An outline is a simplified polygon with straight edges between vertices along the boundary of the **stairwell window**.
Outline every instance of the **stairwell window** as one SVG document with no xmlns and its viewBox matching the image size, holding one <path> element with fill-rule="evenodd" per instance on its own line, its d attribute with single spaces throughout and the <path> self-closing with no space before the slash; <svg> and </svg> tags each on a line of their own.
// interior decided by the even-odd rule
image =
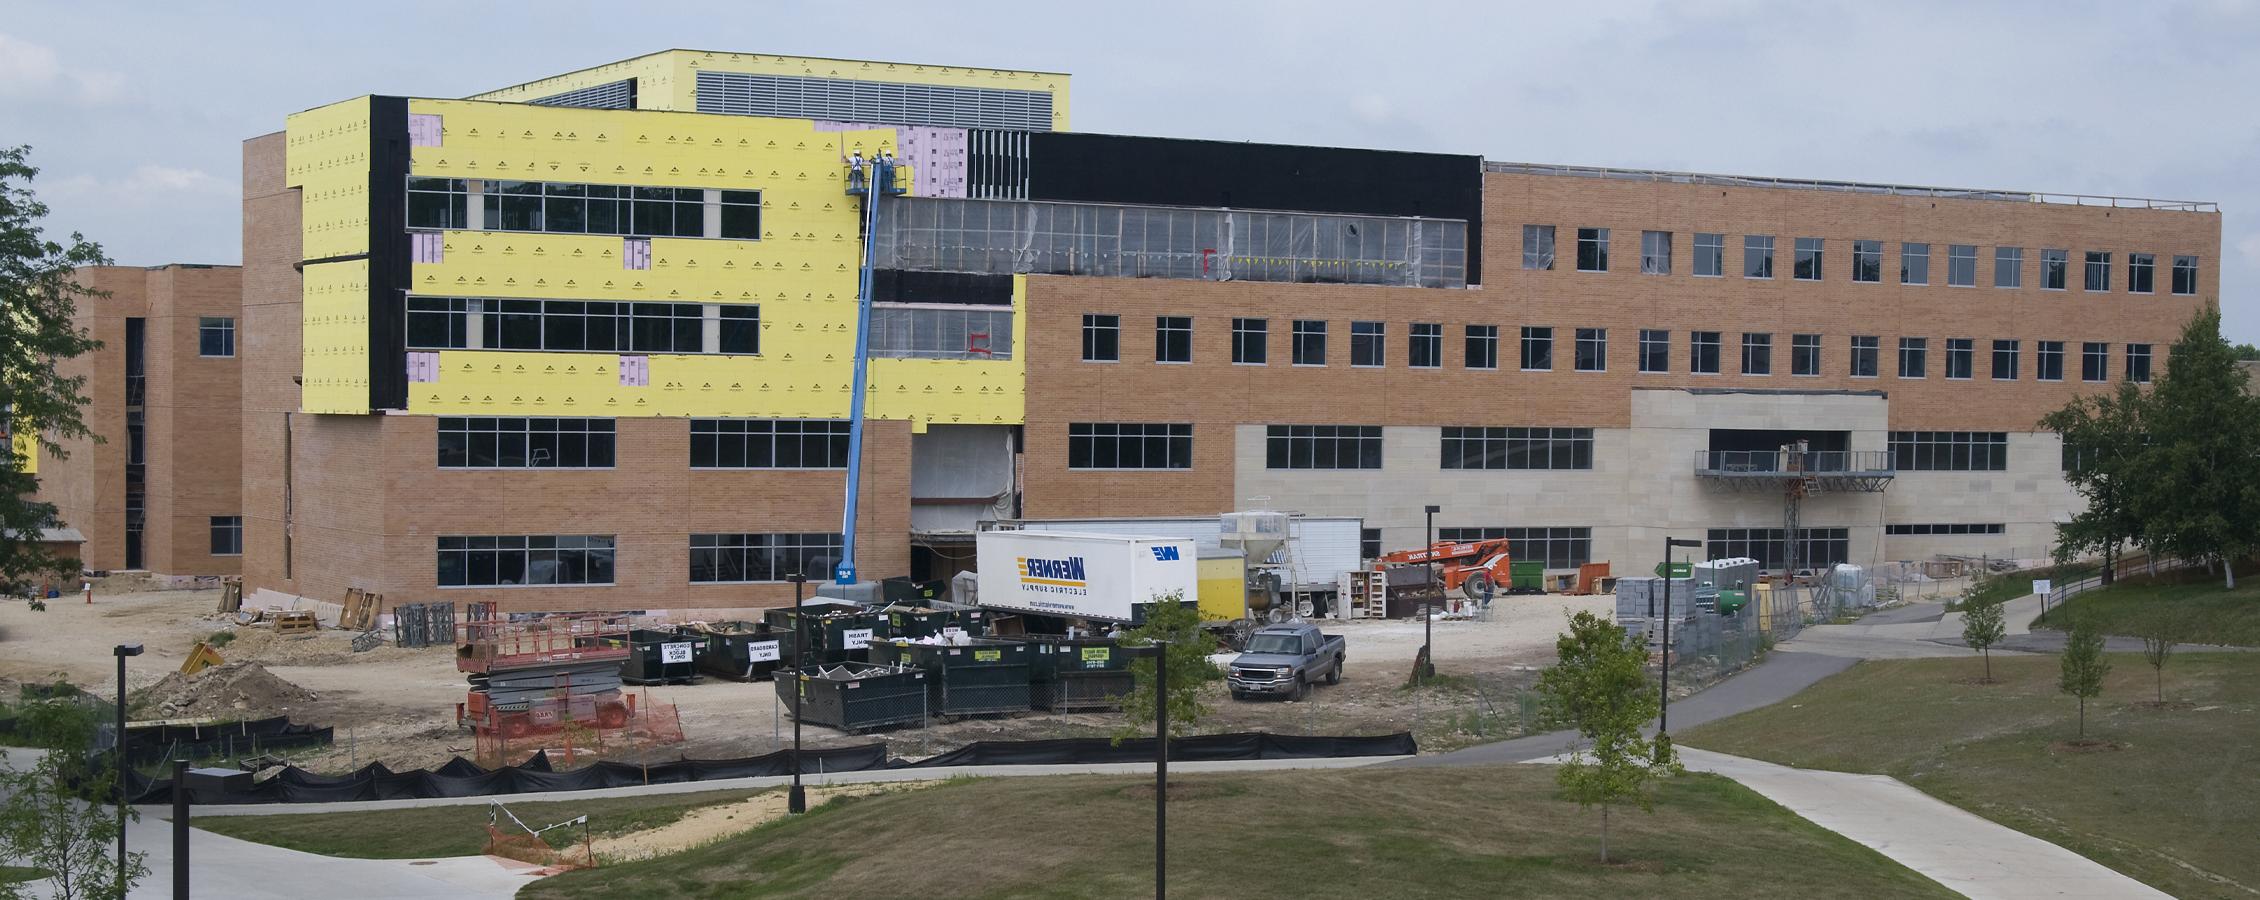
<svg viewBox="0 0 2260 900">
<path fill-rule="evenodd" d="M 1902 379 L 1921 379 L 1926 377 L 1927 369 L 1927 338 L 1903 337 L 1899 340 L 1898 361 L 1898 377 Z"/>
<path fill-rule="evenodd" d="M 1821 368 L 1822 335 L 1818 334 L 1795 334 L 1792 339 L 1791 374 L 1795 376 L 1819 376 Z"/>
<path fill-rule="evenodd" d="M 2154 294 L 2155 268 L 2155 255 L 2148 253 L 2129 253 L 2128 258 L 2128 291 L 2137 294 Z"/>
<path fill-rule="evenodd" d="M 2063 341 L 2038 341 L 2036 353 L 2036 379 L 2043 381 L 2062 381 L 2064 377 L 2064 367 L 2065 345 Z"/>
<path fill-rule="evenodd" d="M 1670 331 L 1661 329 L 1643 329 L 1639 332 L 1638 347 L 1638 371 L 1644 373 L 1670 373 Z"/>
<path fill-rule="evenodd" d="M 1352 321 L 1351 326 L 1351 367 L 1377 368 L 1385 365 L 1385 324 L 1377 321 Z"/>
<path fill-rule="evenodd" d="M 1877 283 L 1881 281 L 1883 254 L 1883 242 L 1878 240 L 1854 240 L 1853 245 L 1853 256 L 1851 280 L 1857 283 Z"/>
<path fill-rule="evenodd" d="M 2025 251 L 2020 247 L 1996 247 L 1994 273 L 1994 287 L 1999 288 L 2020 288 L 2022 284 L 2022 267 Z"/>
<path fill-rule="evenodd" d="M 1974 340 L 1966 338 L 1949 338 L 1946 342 L 1945 377 L 1950 380 L 1970 380 L 1974 375 Z"/>
<path fill-rule="evenodd" d="M 1824 239 L 1815 237 L 1795 239 L 1793 267 L 1793 276 L 1794 280 L 1818 281 L 1823 279 L 1823 261 Z"/>
<path fill-rule="evenodd" d="M 1267 360 L 1268 320 L 1259 318 L 1234 318 L 1233 323 L 1233 363 L 1245 365 L 1265 365 Z"/>
<path fill-rule="evenodd" d="M 1192 318 L 1183 316 L 1157 316 L 1155 322 L 1155 360 L 1159 363 L 1190 363 L 1192 354 Z"/>
<path fill-rule="evenodd" d="M 1869 378 L 1877 377 L 1879 366 L 1879 349 L 1880 339 L 1876 336 L 1852 336 L 1850 343 L 1850 377 Z"/>
<path fill-rule="evenodd" d="M 1522 268 L 1528 270 L 1550 270 L 1554 267 L 1555 249 L 1555 227 L 1551 225 L 1523 225 L 1523 251 Z"/>
<path fill-rule="evenodd" d="M 1929 281 L 1929 245 L 1925 243 L 1902 242 L 1902 263 L 1901 284 L 1906 285 L 1927 285 Z"/>
<path fill-rule="evenodd" d="M 2198 260 L 2196 256 L 2184 255 L 2173 256 L 2172 280 L 2171 288 L 2174 295 L 2195 295 L 2198 291 Z"/>
<path fill-rule="evenodd" d="M 2110 288 L 2111 252 L 2087 251 L 2085 255 L 2083 290 L 2087 292 L 2109 292 Z"/>
<path fill-rule="evenodd" d="M 1607 330 L 1598 328 L 1578 328 L 1575 335 L 1574 367 L 1576 371 L 1587 372 L 1602 372 L 1607 370 Z"/>
<path fill-rule="evenodd" d="M 1744 277 L 1750 279 L 1769 279 L 1773 278 L 1774 256 L 1774 238 L 1769 235 L 1746 235 L 1744 239 Z"/>
<path fill-rule="evenodd" d="M 1949 245 L 1947 283 L 1948 287 L 1974 287 L 1976 283 L 1977 249 L 1975 245 Z"/>
<path fill-rule="evenodd" d="M 1642 274 L 1657 275 L 1669 275 L 1672 269 L 1672 233 L 1667 231 L 1642 231 L 1642 247 L 1641 268 Z"/>
<path fill-rule="evenodd" d="M 1721 277 L 1723 272 L 1723 257 L 1724 235 L 1716 233 L 1696 233 L 1694 241 L 1693 274 L 1700 277 Z"/>
<path fill-rule="evenodd" d="M 1102 423 L 1070 423 L 1068 434 L 1068 468 L 1072 470 L 1182 470 L 1192 468 L 1193 425 L 1188 424 Z"/>
<path fill-rule="evenodd" d="M 1465 332 L 1465 368 L 1483 370 L 1496 369 L 1498 364 L 1498 325 L 1467 325 Z"/>
<path fill-rule="evenodd" d="M 1991 375 L 1994 380 L 2015 380 L 2019 379 L 2020 359 L 2020 340 L 1997 340 L 1993 341 Z"/>
<path fill-rule="evenodd" d="M 1721 333 L 1716 331 L 1692 331 L 1690 335 L 1690 373 L 1695 374 L 1720 374 Z"/>
<path fill-rule="evenodd" d="M 1291 338 L 1291 364 L 1301 366 L 1326 366 L 1327 324 L 1324 320 L 1295 320 L 1292 325 Z"/>
<path fill-rule="evenodd" d="M 1119 362 L 1120 319 L 1119 315 L 1101 314 L 1085 314 L 1082 319 L 1082 360 L 1088 362 Z"/>
<path fill-rule="evenodd" d="M 1604 228 L 1579 228 L 1578 233 L 1577 264 L 1579 271 L 1604 272 L 1609 268 L 1609 256 L 1610 229 Z"/>
<path fill-rule="evenodd" d="M 1526 327 L 1521 328 L 1521 347 L 1520 368 L 1524 371 L 1550 371 L 1553 367 L 1553 329 L 1549 327 Z"/>
</svg>

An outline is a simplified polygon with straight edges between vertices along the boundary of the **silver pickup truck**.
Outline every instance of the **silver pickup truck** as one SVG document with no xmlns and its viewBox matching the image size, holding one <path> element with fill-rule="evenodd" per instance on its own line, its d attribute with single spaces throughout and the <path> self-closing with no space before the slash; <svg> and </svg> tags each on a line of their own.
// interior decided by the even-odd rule
<svg viewBox="0 0 2260 900">
<path fill-rule="evenodd" d="M 1253 695 L 1284 696 L 1299 699 L 1307 696 L 1312 683 L 1322 679 L 1328 684 L 1338 684 L 1341 680 L 1346 653 L 1346 641 L 1342 636 L 1322 634 L 1315 626 L 1305 623 L 1266 626 L 1254 632 L 1247 642 L 1246 651 L 1232 661 L 1227 676 L 1228 686 L 1234 699 L 1246 700 Z"/>
</svg>

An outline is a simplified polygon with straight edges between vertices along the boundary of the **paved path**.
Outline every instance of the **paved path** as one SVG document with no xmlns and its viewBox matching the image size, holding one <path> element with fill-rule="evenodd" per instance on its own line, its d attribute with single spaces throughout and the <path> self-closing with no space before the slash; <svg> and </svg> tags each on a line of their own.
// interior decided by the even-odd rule
<svg viewBox="0 0 2260 900">
<path fill-rule="evenodd" d="M 191 828 L 190 881 L 194 896 L 227 898 L 231 900 L 295 900 L 306 898 L 366 898 L 373 900 L 422 900 L 441 896 L 450 900 L 507 900 L 534 878 L 531 867 L 486 857 L 445 858 L 430 860 L 366 860 L 321 856 L 232 838 Z M 132 899 L 173 897 L 171 823 L 146 814 L 128 827 L 129 850 L 148 853 L 149 874 L 128 894 Z"/>
</svg>

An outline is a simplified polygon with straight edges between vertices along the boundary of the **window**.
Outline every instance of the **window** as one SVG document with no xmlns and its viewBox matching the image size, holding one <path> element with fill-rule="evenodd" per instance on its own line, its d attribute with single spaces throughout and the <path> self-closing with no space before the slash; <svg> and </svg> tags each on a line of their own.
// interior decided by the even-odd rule
<svg viewBox="0 0 2260 900">
<path fill-rule="evenodd" d="M 614 536 L 442 536 L 437 538 L 437 583 L 439 587 L 494 587 L 530 585 L 610 585 L 614 580 L 616 548 Z"/>
<path fill-rule="evenodd" d="M 2083 346 L 2082 377 L 2085 382 L 2102 382 L 2107 380 L 2108 370 L 2109 344 L 2105 342 L 2084 342 Z"/>
<path fill-rule="evenodd" d="M 1083 341 L 1082 360 L 1089 362 L 1110 362 L 1119 360 L 1120 320 L 1119 315 L 1101 314 L 1084 314 L 1083 319 Z"/>
<path fill-rule="evenodd" d="M 1718 374 L 1720 370 L 1721 334 L 1715 331 L 1692 331 L 1690 335 L 1690 372 L 1696 374 Z"/>
<path fill-rule="evenodd" d="M 1645 373 L 1665 373 L 1670 371 L 1669 355 L 1670 335 L 1669 330 L 1651 329 L 1641 329 L 1639 336 L 1639 371 Z"/>
<path fill-rule="evenodd" d="M 615 464 L 615 420 L 600 418 L 440 417 L 437 422 L 437 465 L 441 468 L 612 468 Z"/>
<path fill-rule="evenodd" d="M 845 469 L 848 462 L 850 423 L 836 420 L 762 419 L 693 419 L 690 423 L 690 467 L 696 469 Z"/>
<path fill-rule="evenodd" d="M 1902 337 L 1899 341 L 1899 366 L 1898 377 L 1905 379 L 1920 379 L 1926 377 L 1927 369 L 1927 338 Z"/>
<path fill-rule="evenodd" d="M 1771 335 L 1759 333 L 1743 333 L 1742 338 L 1741 374 L 1746 375 L 1764 376 L 1772 374 L 1771 363 Z"/>
<path fill-rule="evenodd" d="M 1723 257 L 1724 235 L 1715 233 L 1697 233 L 1694 240 L 1693 274 L 1697 276 L 1710 277 L 1720 277 L 1723 271 Z"/>
<path fill-rule="evenodd" d="M 2036 379 L 2044 381 L 2062 381 L 2064 377 L 2064 359 L 2065 347 L 2063 341 L 2044 341 L 2037 341 L 2036 360 Z"/>
<path fill-rule="evenodd" d="M 1821 334 L 1794 334 L 1792 340 L 1792 375 L 1801 376 L 1819 376 L 1821 368 Z"/>
<path fill-rule="evenodd" d="M 1527 270 L 1551 270 L 1554 264 L 1555 250 L 1555 227 L 1550 225 L 1524 225 L 1523 230 L 1523 258 L 1522 267 Z"/>
<path fill-rule="evenodd" d="M 2088 251 L 2085 255 L 2083 290 L 2087 292 L 2108 292 L 2110 288 L 2110 278 L 2111 256 L 2110 252 Z"/>
<path fill-rule="evenodd" d="M 1824 242 L 1822 238 L 1796 238 L 1794 245 L 1793 278 L 1797 280 L 1817 281 L 1823 278 L 1823 248 Z"/>
<path fill-rule="evenodd" d="M 2041 287 L 2045 290 L 2067 290 L 2068 270 L 2068 251 L 2057 249 L 2042 249 L 2041 254 Z"/>
<path fill-rule="evenodd" d="M 1467 325 L 1465 340 L 1465 366 L 1470 369 L 1493 369 L 1497 368 L 1498 344 L 1498 325 Z"/>
<path fill-rule="evenodd" d="M 1848 528 L 1809 528 L 1800 530 L 1798 543 L 1794 548 L 1785 540 L 1786 530 L 1777 528 L 1726 528 L 1707 530 L 1707 553 L 1712 559 L 1744 557 L 1758 560 L 1762 569 L 1786 568 L 1792 564 L 1790 550 L 1797 550 L 1795 564 L 1800 568 L 1823 568 L 1848 561 L 1849 533 Z"/>
<path fill-rule="evenodd" d="M 2022 247 L 1997 247 L 1995 253 L 1994 276 L 1994 286 L 1998 288 L 2020 288 L 2022 284 L 2022 267 L 2024 252 Z"/>
<path fill-rule="evenodd" d="M 2017 380 L 2019 376 L 2020 340 L 1993 340 L 1991 375 L 1994 380 Z"/>
<path fill-rule="evenodd" d="M 1068 434 L 1068 468 L 1072 470 L 1155 470 L 1192 468 L 1192 424 L 1070 423 Z"/>
<path fill-rule="evenodd" d="M 1590 470 L 1593 466 L 1593 428 L 1445 427 L 1441 429 L 1441 468 L 1449 470 Z"/>
<path fill-rule="evenodd" d="M 243 552 L 243 521 L 241 516 L 209 517 L 210 554 L 214 556 L 240 556 Z"/>
<path fill-rule="evenodd" d="M 844 555 L 844 535 L 835 533 L 699 534 L 689 536 L 689 582 L 699 583 L 781 582 L 800 574 L 812 581 L 828 580 Z"/>
<path fill-rule="evenodd" d="M 1925 285 L 1929 283 L 1929 245 L 1925 243 L 1912 243 L 1902 242 L 1902 272 L 1901 283 L 1907 285 Z"/>
<path fill-rule="evenodd" d="M 723 305 L 718 308 L 719 351 L 724 354 L 741 354 L 750 355 L 759 353 L 759 307 L 751 305 Z M 1009 342 L 1011 310 L 988 313 L 992 317 L 1001 317 L 1004 324 L 1000 334 Z M 996 353 L 992 351 L 987 358 L 996 358 Z M 1003 355 L 1009 356 L 1009 343 Z M 973 314 L 969 310 L 966 315 L 969 320 Z M 999 333 L 992 327 L 992 333 Z"/>
<path fill-rule="evenodd" d="M 1965 338 L 1948 338 L 1946 342 L 1945 377 L 1951 380 L 1966 380 L 1973 378 L 1974 366 L 1974 340 Z"/>
<path fill-rule="evenodd" d="M 1192 318 L 1183 316 L 1157 316 L 1155 322 L 1155 361 L 1165 363 L 1187 363 L 1191 361 L 1192 349 Z"/>
<path fill-rule="evenodd" d="M 1550 371 L 1553 367 L 1553 329 L 1549 327 L 1526 327 L 1521 328 L 1520 357 L 1520 368 L 1525 371 Z"/>
<path fill-rule="evenodd" d="M 1659 275 L 1667 275 L 1671 273 L 1672 265 L 1672 233 L 1665 231 L 1642 231 L 1642 244 L 1641 271 L 1644 274 Z"/>
<path fill-rule="evenodd" d="M 1974 287 L 1976 282 L 1977 248 L 1973 245 L 1949 245 L 1947 283 L 1951 287 Z"/>
<path fill-rule="evenodd" d="M 877 302 L 871 311 L 870 354 L 875 357 L 921 359 L 1011 359 L 1013 310 L 1008 306 L 984 306 L 965 304 L 913 305 Z M 734 323 L 725 316 L 721 338 L 725 352 L 729 352 L 734 330 L 742 348 L 757 340 L 758 322 Z"/>
<path fill-rule="evenodd" d="M 1360 536 L 1360 547 L 1361 559 L 1369 561 L 1377 559 L 1382 555 L 1382 541 L 1381 530 L 1377 528 L 1362 528 Z"/>
<path fill-rule="evenodd" d="M 1273 425 L 1267 429 L 1267 469 L 1380 469 L 1382 465 L 1381 426 Z"/>
<path fill-rule="evenodd" d="M 207 316 L 199 318 L 199 355 L 203 357 L 235 357 L 235 320 L 231 317 L 218 317 Z"/>
<path fill-rule="evenodd" d="M 1327 324 L 1324 320 L 1295 320 L 1292 325 L 1291 338 L 1291 362 L 1295 365 L 1325 366 L 1326 361 Z"/>
<path fill-rule="evenodd" d="M 2139 294 L 2154 294 L 2155 255 L 2150 253 L 2128 253 L 2128 280 L 2127 285 L 2129 292 Z"/>
<path fill-rule="evenodd" d="M 1879 368 L 1880 339 L 1876 336 L 1861 336 L 1855 335 L 1850 338 L 1850 376 L 1855 377 L 1877 377 Z"/>
<path fill-rule="evenodd" d="M 762 238 L 760 228 L 761 194 L 757 191 L 722 190 L 717 192 L 719 196 L 720 217 L 718 237 L 732 239 L 753 240 Z"/>
<path fill-rule="evenodd" d="M 500 299 L 472 300 L 471 311 L 477 312 L 483 303 L 481 334 L 484 350 L 577 351 L 695 354 L 704 352 L 704 306 L 693 303 L 643 303 Z M 427 321 L 441 313 L 425 312 Z"/>
<path fill-rule="evenodd" d="M 1356 367 L 1379 367 L 1385 365 L 1385 326 L 1383 322 L 1369 321 L 1352 321 L 1351 326 L 1351 366 Z"/>
<path fill-rule="evenodd" d="M 1579 271 L 1604 272 L 1608 270 L 1609 234 L 1610 230 L 1606 228 L 1579 228 L 1578 233 L 1577 266 Z"/>
<path fill-rule="evenodd" d="M 2007 437 L 2005 432 L 1960 432 L 1894 431 L 1889 433 L 1889 447 L 1896 470 L 1904 471 L 2005 471 L 2007 457 Z"/>
<path fill-rule="evenodd" d="M 1267 361 L 1268 320 L 1259 318 L 1234 318 L 1232 326 L 1232 360 L 1235 364 L 1264 365 Z"/>
<path fill-rule="evenodd" d="M 482 228 L 489 230 L 672 237 L 716 237 L 749 240 L 760 240 L 761 192 L 723 190 L 711 192 L 717 197 L 718 229 L 710 234 L 706 226 L 707 189 L 505 180 L 480 181 Z M 468 214 L 471 181 L 458 179 L 412 178 L 408 180 L 408 227 L 420 229 L 457 229 L 470 227 Z"/>
<path fill-rule="evenodd" d="M 1889 536 L 1950 536 L 1973 535 L 1999 535 L 2005 533 L 2005 523 L 1973 524 L 1924 523 L 1920 524 L 1887 524 L 1885 533 Z"/>
<path fill-rule="evenodd" d="M 1744 277 L 1752 279 L 1771 279 L 1773 275 L 1773 258 L 1774 240 L 1773 236 L 1755 235 L 1746 235 L 1744 239 L 1745 256 Z"/>
<path fill-rule="evenodd" d="M 1543 562 L 1547 569 L 1567 569 L 1579 567 L 1591 561 L 1591 528 L 1587 527 L 1456 527 L 1436 529 L 1438 540 L 1461 542 L 1505 539 L 1508 543 L 1508 554 L 1516 561 Z"/>
<path fill-rule="evenodd" d="M 2152 380 L 2151 364 L 2152 360 L 2152 345 L 2145 343 L 2131 343 L 2126 345 L 2125 376 L 2128 381 L 2138 383 L 2146 383 Z"/>
<path fill-rule="evenodd" d="M 1441 368 L 1442 340 L 1442 325 L 1438 323 L 1413 323 L 1410 327 L 1408 354 L 1408 366 L 1416 368 Z"/>
<path fill-rule="evenodd" d="M 1601 372 L 1607 370 L 1607 330 L 1598 328 L 1578 328 L 1575 334 L 1576 343 L 1574 361 L 1574 370 L 1585 372 Z"/>
<path fill-rule="evenodd" d="M 1854 240 L 1853 245 L 1853 260 L 1851 277 L 1852 281 L 1862 283 L 1878 283 L 1881 279 L 1883 252 L 1883 242 L 1878 240 Z"/>
<path fill-rule="evenodd" d="M 2198 290 L 2198 265 L 2196 256 L 2176 255 L 2173 259 L 2171 290 L 2174 295 L 2195 295 Z"/>
<path fill-rule="evenodd" d="M 469 347 L 469 311 L 474 301 L 463 298 L 408 297 L 407 302 L 407 347 L 411 349 L 465 349 Z"/>
<path fill-rule="evenodd" d="M 428 178 L 412 178 L 407 182 L 407 227 L 415 229 L 461 229 L 467 227 L 468 186 L 464 179 Z"/>
</svg>

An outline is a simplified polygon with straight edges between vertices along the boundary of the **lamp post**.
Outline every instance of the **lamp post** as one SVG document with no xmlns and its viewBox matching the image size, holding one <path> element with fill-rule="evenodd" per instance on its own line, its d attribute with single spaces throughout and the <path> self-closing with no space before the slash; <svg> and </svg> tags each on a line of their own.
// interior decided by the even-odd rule
<svg viewBox="0 0 2260 900">
<path fill-rule="evenodd" d="M 795 590 L 794 619 L 795 624 L 793 716 L 794 720 L 794 747 L 792 757 L 792 781 L 788 795 L 788 814 L 799 814 L 806 812 L 806 799 L 801 779 L 802 703 L 805 692 L 804 676 L 801 671 L 804 664 L 808 630 L 805 622 L 803 606 L 803 592 L 807 578 L 804 573 L 795 573 L 787 576 Z"/>
<path fill-rule="evenodd" d="M 1166 883 L 1166 824 L 1167 764 L 1169 743 L 1167 654 L 1170 644 L 1166 641 L 1157 641 L 1154 646 L 1157 750 L 1156 755 L 1156 802 L 1155 819 L 1156 835 L 1155 882 L 1156 900 L 1164 900 Z"/>
<path fill-rule="evenodd" d="M 1673 549 L 1681 547 L 1693 548 L 1702 546 L 1700 542 L 1692 539 L 1671 538 L 1667 536 L 1664 572 L 1665 587 L 1663 607 L 1662 660 L 1658 733 L 1663 734 L 1668 730 L 1669 666 L 1671 657 L 1670 626 L 1672 617 L 1671 600 Z"/>
<path fill-rule="evenodd" d="M 117 763 L 117 863 L 118 880 L 121 885 L 125 883 L 127 868 L 125 825 L 127 814 L 127 779 L 128 765 L 126 739 L 126 658 L 143 654 L 143 645 L 137 642 L 116 644 L 112 650 L 117 661 L 117 675 L 116 730 L 113 748 Z"/>
<path fill-rule="evenodd" d="M 184 758 L 174 759 L 172 766 L 172 780 L 173 897 L 177 900 L 190 900 L 189 862 L 190 858 L 190 794 L 188 761 Z"/>
<path fill-rule="evenodd" d="M 1437 599 L 1441 599 L 1443 589 L 1435 573 L 1435 532 L 1434 519 L 1441 507 L 1437 505 L 1427 505 L 1425 509 L 1426 523 L 1425 529 L 1427 558 L 1426 564 L 1428 584 L 1437 591 Z M 1421 680 L 1425 682 L 1433 678 L 1435 669 L 1432 626 L 1434 610 L 1432 605 L 1424 611 L 1424 641 Z"/>
</svg>

